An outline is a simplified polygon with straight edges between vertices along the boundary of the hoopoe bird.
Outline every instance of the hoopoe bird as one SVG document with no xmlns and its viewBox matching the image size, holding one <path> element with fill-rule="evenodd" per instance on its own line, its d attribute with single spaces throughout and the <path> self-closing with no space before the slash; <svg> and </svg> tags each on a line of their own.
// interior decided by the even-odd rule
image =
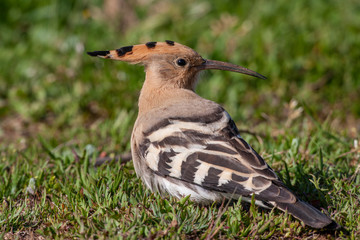
<svg viewBox="0 0 360 240">
<path fill-rule="evenodd" d="M 336 222 L 309 204 L 304 202 L 295 196 L 284 184 L 264 160 L 240 135 L 235 123 L 225 109 L 215 102 L 202 98 L 195 93 L 195 88 L 200 71 L 208 69 L 215 69 L 236 72 L 264 79 L 262 75 L 246 68 L 225 62 L 204 59 L 194 50 L 186 46 L 168 40 L 164 42 L 150 42 L 143 44 L 127 46 L 115 50 L 87 52 L 91 56 L 97 56 L 102 58 L 118 60 L 134 64 L 141 64 L 145 66 L 146 78 L 140 93 L 138 105 L 139 107 L 138 116 L 133 129 L 131 140 L 132 159 L 136 173 L 150 190 L 168 194 L 180 198 L 190 195 L 190 199 L 200 204 L 208 204 L 225 199 L 240 199 L 250 201 L 253 194 L 256 204 L 262 207 L 269 208 L 275 207 L 291 214 L 313 228 L 322 228 Z"/>
</svg>

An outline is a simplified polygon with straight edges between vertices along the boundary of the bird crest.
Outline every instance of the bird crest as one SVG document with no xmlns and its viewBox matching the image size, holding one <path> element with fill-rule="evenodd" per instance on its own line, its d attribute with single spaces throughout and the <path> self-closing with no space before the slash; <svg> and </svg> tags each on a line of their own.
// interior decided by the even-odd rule
<svg viewBox="0 0 360 240">
<path fill-rule="evenodd" d="M 95 56 L 103 58 L 128 62 L 132 64 L 142 63 L 142 64 L 146 65 L 153 60 L 163 59 L 167 57 L 178 67 L 187 67 L 193 71 L 191 72 L 197 72 L 208 69 L 215 69 L 236 72 L 260 78 L 267 79 L 264 76 L 246 68 L 230 63 L 212 60 L 204 59 L 194 50 L 184 45 L 168 40 L 164 42 L 148 42 L 145 44 L 132 45 L 113 50 L 87 52 L 91 56 Z"/>
<path fill-rule="evenodd" d="M 154 55 L 173 54 L 184 54 L 189 55 L 200 56 L 194 50 L 184 45 L 175 42 L 173 41 L 167 40 L 164 42 L 147 42 L 146 44 L 142 44 L 126 46 L 113 50 L 103 51 L 99 51 L 87 52 L 91 56 L 95 56 L 107 59 L 111 59 L 116 60 L 128 62 L 134 64 L 140 63 L 145 61 Z"/>
</svg>

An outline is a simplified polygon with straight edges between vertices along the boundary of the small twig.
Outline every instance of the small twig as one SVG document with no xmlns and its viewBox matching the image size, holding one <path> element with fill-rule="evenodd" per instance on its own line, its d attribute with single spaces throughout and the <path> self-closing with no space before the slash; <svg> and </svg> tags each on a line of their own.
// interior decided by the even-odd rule
<svg viewBox="0 0 360 240">
<path fill-rule="evenodd" d="M 73 147 L 71 150 L 74 156 L 75 160 L 75 162 L 78 162 L 80 159 L 79 155 L 77 153 Z"/>
<path fill-rule="evenodd" d="M 224 197 L 220 207 L 219 209 L 219 213 L 216 219 L 213 223 L 213 226 L 211 226 L 211 230 L 210 231 L 206 237 L 206 239 L 213 239 L 218 232 L 223 226 L 225 223 L 225 221 L 221 222 L 219 226 L 217 228 L 216 225 L 221 219 L 221 218 L 227 210 L 231 201 L 232 200 L 227 200 L 227 202 L 225 206 L 224 205 L 226 198 Z M 235 190 L 232 196 L 233 196 L 236 190 L 235 188 Z"/>
<path fill-rule="evenodd" d="M 345 156 L 356 152 L 360 152 L 360 149 L 356 148 L 354 149 L 352 149 L 352 150 L 345 153 L 341 154 L 336 157 L 335 158 L 335 159 L 340 158 Z"/>
<path fill-rule="evenodd" d="M 282 151 L 281 151 L 270 154 L 263 156 L 264 160 L 265 159 L 269 158 L 275 155 L 281 155 L 288 152 L 288 150 L 284 150 Z"/>
<path fill-rule="evenodd" d="M 266 138 L 265 137 L 267 136 L 264 134 L 258 133 L 243 129 L 240 129 L 238 130 L 240 134 L 243 133 L 252 135 L 256 137 Z"/>
<path fill-rule="evenodd" d="M 355 180 L 357 174 L 358 175 L 360 172 L 360 164 L 359 164 L 356 169 L 354 173 L 349 179 L 351 182 Z"/>
<path fill-rule="evenodd" d="M 127 162 L 131 161 L 132 157 L 130 152 L 128 152 L 126 153 L 120 154 L 113 157 L 101 157 L 97 158 L 95 163 L 94 166 L 97 167 L 103 164 L 109 163 L 113 161 L 117 162 L 120 161 L 121 161 L 122 164 Z"/>
</svg>

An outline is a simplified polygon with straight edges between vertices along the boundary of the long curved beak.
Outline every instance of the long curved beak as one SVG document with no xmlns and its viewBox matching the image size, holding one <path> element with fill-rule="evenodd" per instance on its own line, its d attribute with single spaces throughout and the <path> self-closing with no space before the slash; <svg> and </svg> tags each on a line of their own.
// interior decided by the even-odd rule
<svg viewBox="0 0 360 240">
<path fill-rule="evenodd" d="M 266 79 L 266 77 L 256 72 L 240 66 L 233 64 L 225 62 L 212 60 L 208 60 L 206 59 L 204 63 L 197 68 L 200 70 L 213 69 L 224 70 L 229 71 L 236 72 L 252 76 L 263 79 Z"/>
</svg>

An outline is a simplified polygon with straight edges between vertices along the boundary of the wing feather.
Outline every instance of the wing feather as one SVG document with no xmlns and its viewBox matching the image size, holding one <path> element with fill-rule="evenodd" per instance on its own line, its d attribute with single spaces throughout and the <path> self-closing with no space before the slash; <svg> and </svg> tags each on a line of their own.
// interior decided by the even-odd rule
<svg viewBox="0 0 360 240">
<path fill-rule="evenodd" d="M 217 114 L 205 120 L 201 118 L 173 118 L 160 121 L 155 126 L 161 129 L 152 128 L 148 131 L 144 133 L 144 138 L 143 142 L 139 144 L 141 158 L 143 158 L 150 168 L 158 175 L 166 177 L 170 177 L 187 183 L 197 185 L 209 190 L 231 194 L 235 194 L 247 196 L 254 193 L 259 200 L 291 203 L 296 201 L 296 197 L 282 184 L 275 173 L 246 141 L 240 137 L 237 127 L 226 111 L 222 110 L 221 115 L 218 110 Z M 158 154 L 157 158 L 152 155 Z"/>
</svg>

